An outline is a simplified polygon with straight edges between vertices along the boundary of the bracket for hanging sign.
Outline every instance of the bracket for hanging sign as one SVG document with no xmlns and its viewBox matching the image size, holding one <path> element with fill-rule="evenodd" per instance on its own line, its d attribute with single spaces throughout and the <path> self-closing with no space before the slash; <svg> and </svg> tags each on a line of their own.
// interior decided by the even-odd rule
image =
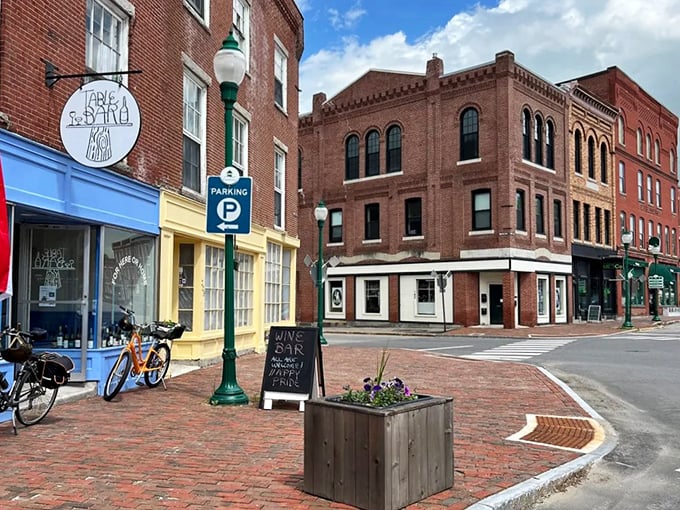
<svg viewBox="0 0 680 510">
<path fill-rule="evenodd" d="M 52 88 L 59 80 L 64 79 L 94 77 L 102 77 L 118 75 L 133 74 L 138 74 L 142 72 L 141 70 L 120 71 L 104 72 L 94 73 L 96 72 L 63 75 L 57 74 L 58 68 L 53 64 L 45 59 L 41 59 L 45 65 L 45 83 L 48 88 Z"/>
</svg>

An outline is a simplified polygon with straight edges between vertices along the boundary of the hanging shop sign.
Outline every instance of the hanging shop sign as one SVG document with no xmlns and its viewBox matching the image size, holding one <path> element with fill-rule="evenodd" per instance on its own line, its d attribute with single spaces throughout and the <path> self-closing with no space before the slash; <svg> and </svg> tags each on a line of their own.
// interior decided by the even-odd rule
<svg viewBox="0 0 680 510">
<path fill-rule="evenodd" d="M 78 162 L 89 167 L 100 168 L 110 166 L 124 159 L 134 147 L 139 136 L 141 125 L 141 117 L 139 107 L 134 97 L 126 87 L 117 82 L 109 80 L 94 80 L 78 88 L 67 101 L 62 111 L 60 125 L 61 139 L 68 153 Z"/>
</svg>

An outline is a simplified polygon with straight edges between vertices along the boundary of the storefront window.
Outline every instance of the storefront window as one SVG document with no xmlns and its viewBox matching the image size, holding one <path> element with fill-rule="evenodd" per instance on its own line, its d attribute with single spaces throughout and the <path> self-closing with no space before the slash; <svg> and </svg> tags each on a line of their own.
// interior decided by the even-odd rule
<svg viewBox="0 0 680 510">
<path fill-rule="evenodd" d="M 435 315 L 435 284 L 434 279 L 417 279 L 417 313 L 420 315 Z"/>
<path fill-rule="evenodd" d="M 103 227 L 103 270 L 102 305 L 100 309 L 102 316 L 102 326 L 105 330 L 116 323 L 122 316 L 119 305 L 133 310 L 138 323 L 149 322 L 156 319 L 156 237 L 109 227 Z"/>
<path fill-rule="evenodd" d="M 549 321 L 549 305 L 550 307 L 548 292 L 548 276 L 539 276 L 537 280 L 537 311 L 538 321 L 542 323 Z"/>
</svg>

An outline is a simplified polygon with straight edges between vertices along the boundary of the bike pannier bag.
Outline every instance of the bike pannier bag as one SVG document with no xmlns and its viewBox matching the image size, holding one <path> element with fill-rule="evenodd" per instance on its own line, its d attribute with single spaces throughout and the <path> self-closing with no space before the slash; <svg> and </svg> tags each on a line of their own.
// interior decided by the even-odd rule
<svg viewBox="0 0 680 510">
<path fill-rule="evenodd" d="M 38 358 L 38 372 L 41 377 L 41 385 L 47 388 L 53 389 L 66 384 L 69 381 L 70 373 L 74 368 L 74 364 L 71 358 L 68 356 L 55 353 L 41 353 Z"/>
</svg>

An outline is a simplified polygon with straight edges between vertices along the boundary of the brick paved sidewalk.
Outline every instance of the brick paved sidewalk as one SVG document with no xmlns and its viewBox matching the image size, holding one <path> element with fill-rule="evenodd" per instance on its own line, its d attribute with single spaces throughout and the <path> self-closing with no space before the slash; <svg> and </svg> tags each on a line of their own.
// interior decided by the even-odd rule
<svg viewBox="0 0 680 510">
<path fill-rule="evenodd" d="M 271 411 L 257 409 L 265 355 L 253 354 L 237 359 L 238 381 L 252 400 L 247 407 L 212 407 L 206 403 L 221 380 L 221 364 L 188 373 L 169 380 L 167 390 L 143 388 L 122 394 L 109 404 L 98 396 L 56 406 L 41 425 L 19 429 L 18 437 L 12 435 L 10 423 L 0 423 L 0 457 L 4 463 L 0 487 L 0 509 L 154 509 L 158 508 L 209 509 L 349 508 L 303 493 L 303 416 L 295 404 L 277 403 Z M 454 487 L 408 508 L 429 509 L 462 509 L 490 495 L 579 457 L 579 453 L 505 440 L 525 425 L 525 413 L 585 417 L 585 412 L 553 382 L 532 365 L 465 360 L 394 349 L 385 375 L 401 377 L 420 393 L 454 396 Z M 341 392 L 344 384 L 359 386 L 364 376 L 373 375 L 380 350 L 328 346 L 323 349 L 327 395 Z"/>
</svg>

